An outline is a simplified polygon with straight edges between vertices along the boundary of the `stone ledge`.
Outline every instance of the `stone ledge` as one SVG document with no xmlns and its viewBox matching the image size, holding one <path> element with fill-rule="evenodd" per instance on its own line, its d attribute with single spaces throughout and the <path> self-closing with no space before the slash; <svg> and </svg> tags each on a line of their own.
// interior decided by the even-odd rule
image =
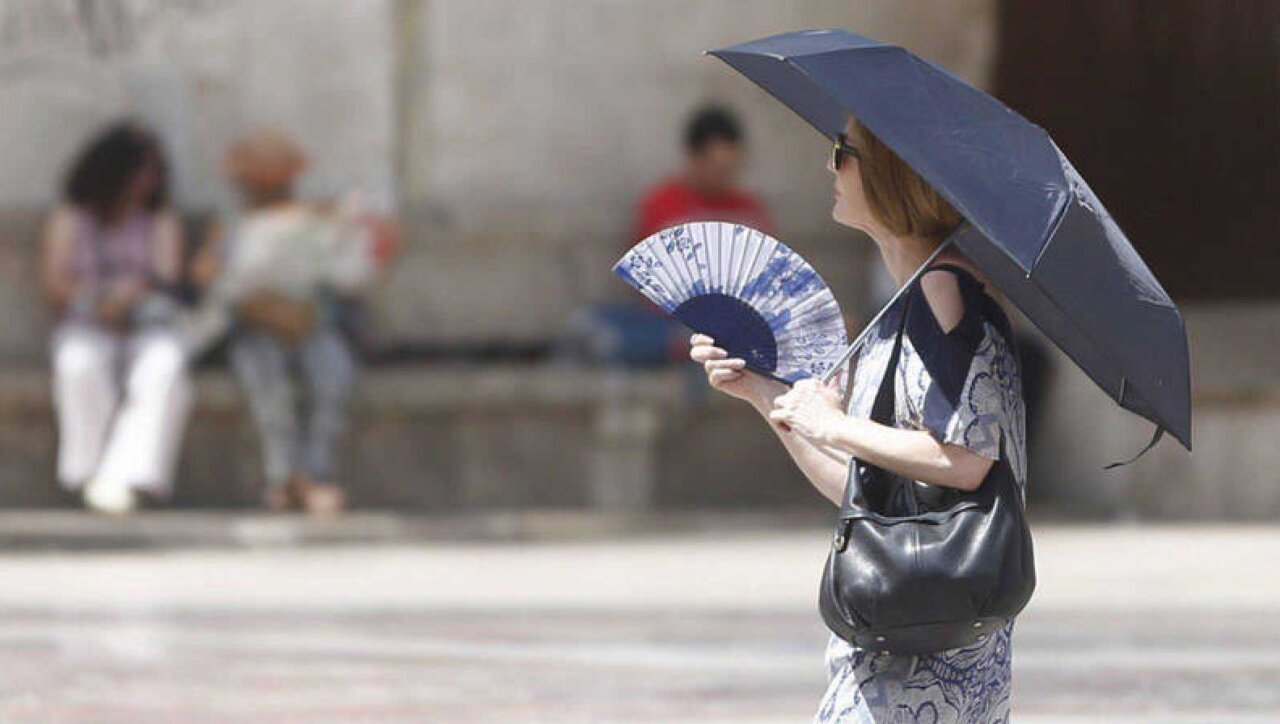
<svg viewBox="0 0 1280 724">
<path fill-rule="evenodd" d="M 691 383 L 700 383 L 687 368 L 634 372 L 543 365 L 467 366 L 453 364 L 418 367 L 396 366 L 366 368 L 358 383 L 349 433 L 343 440 L 338 481 L 346 485 L 356 506 L 402 510 L 447 510 L 554 505 L 617 509 L 648 508 L 668 497 L 700 505 L 711 488 L 689 485 L 680 477 L 695 469 L 699 446 L 686 438 L 690 425 L 713 432 L 735 414 L 718 414 L 734 402 L 705 395 L 718 412 L 711 421 L 699 415 L 698 394 L 688 394 Z M 224 370 L 199 370 L 196 376 L 198 399 L 184 442 L 173 502 L 180 507 L 257 506 L 262 486 L 258 444 L 243 395 L 233 377 Z M 9 423 L 0 429 L 0 482 L 0 503 L 10 506 L 47 506 L 59 500 L 52 478 L 56 438 L 47 370 L 32 366 L 0 370 L 0 417 Z M 742 465 L 759 470 L 760 455 L 779 463 L 777 452 L 757 450 L 710 466 L 712 479 L 736 482 L 744 497 L 732 502 L 748 504 L 754 495 L 737 471 Z M 772 488 L 775 477 L 760 481 Z"/>
<path fill-rule="evenodd" d="M 120 518 L 106 517 L 81 511 L 39 510 L 0 513 L 0 550 L 46 551 L 214 548 L 246 549 L 344 545 L 403 545 L 522 541 L 535 542 L 583 540 L 601 541 L 669 534 L 717 534 L 729 531 L 761 531 L 806 528 L 825 530 L 829 522 L 828 510 L 817 506 L 760 512 L 664 513 L 556 509 L 506 510 L 421 515 L 359 511 L 330 520 L 313 520 L 301 515 L 230 512 L 150 511 Z"/>
<path fill-rule="evenodd" d="M 810 529 L 821 539 L 832 524 L 835 509 L 817 500 L 808 505 L 784 506 L 766 510 L 712 511 L 601 511 L 556 508 L 475 511 L 440 514 L 413 514 L 359 510 L 331 520 L 313 520 L 304 516 L 232 511 L 148 511 L 124 517 L 107 517 L 77 510 L 38 509 L 0 512 L 0 551 L 54 552 L 84 550 L 213 549 L 252 549 L 363 545 L 435 545 L 520 542 L 611 541 L 673 535 L 714 536 Z M 1031 512 L 1033 529 L 1072 522 L 1059 510 L 1039 508 Z"/>
<path fill-rule="evenodd" d="M 580 406 L 602 402 L 644 402 L 668 405 L 681 404 L 686 376 L 681 370 L 623 371 L 572 368 L 549 365 L 498 366 L 426 365 L 364 368 L 357 382 L 357 403 L 389 411 L 398 408 L 425 408 L 445 410 L 476 409 L 529 405 Z M 30 408 L 47 408 L 51 405 L 49 370 L 31 366 L 0 367 L 0 412 Z M 198 391 L 198 410 L 240 407 L 242 395 L 233 376 L 225 370 L 201 370 L 194 374 Z"/>
</svg>

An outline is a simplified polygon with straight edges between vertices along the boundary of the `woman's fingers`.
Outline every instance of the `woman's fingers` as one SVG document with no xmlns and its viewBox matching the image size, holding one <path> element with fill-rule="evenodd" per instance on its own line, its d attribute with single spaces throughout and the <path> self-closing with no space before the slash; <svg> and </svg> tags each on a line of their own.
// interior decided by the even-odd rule
<svg viewBox="0 0 1280 724">
<path fill-rule="evenodd" d="M 714 388 L 734 381 L 742 377 L 744 373 L 731 369 L 717 369 L 709 372 L 708 377 L 709 382 Z"/>
<path fill-rule="evenodd" d="M 714 341 L 710 336 L 695 332 L 690 338 L 690 357 L 693 361 L 702 363 L 707 374 L 709 383 L 716 389 L 744 377 L 745 360 L 738 358 L 729 358 L 726 350 L 714 346 Z"/>
<path fill-rule="evenodd" d="M 690 339 L 691 346 L 708 345 L 713 345 L 714 341 L 710 336 L 700 333 L 694 333 Z"/>
<path fill-rule="evenodd" d="M 704 362 L 711 360 L 724 359 L 728 357 L 728 353 L 723 349 L 708 345 L 699 345 L 690 348 L 690 358 L 697 362 Z"/>
<path fill-rule="evenodd" d="M 732 359 L 710 359 L 704 362 L 704 367 L 708 373 L 717 370 L 725 369 L 739 371 L 745 368 L 745 361 L 738 358 Z"/>
</svg>

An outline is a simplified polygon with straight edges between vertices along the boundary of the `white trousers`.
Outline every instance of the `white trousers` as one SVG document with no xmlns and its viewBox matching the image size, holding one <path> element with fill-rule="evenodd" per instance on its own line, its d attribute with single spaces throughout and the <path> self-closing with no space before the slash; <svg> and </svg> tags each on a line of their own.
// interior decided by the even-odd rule
<svg viewBox="0 0 1280 724">
<path fill-rule="evenodd" d="M 65 322 L 55 331 L 52 347 L 53 369 L 53 394 L 59 434 L 57 474 L 62 486 L 75 490 L 88 483 L 128 487 L 161 495 L 168 495 L 193 395 L 184 349 L 177 334 L 167 329 L 151 328 L 123 336 L 84 322 Z"/>
</svg>

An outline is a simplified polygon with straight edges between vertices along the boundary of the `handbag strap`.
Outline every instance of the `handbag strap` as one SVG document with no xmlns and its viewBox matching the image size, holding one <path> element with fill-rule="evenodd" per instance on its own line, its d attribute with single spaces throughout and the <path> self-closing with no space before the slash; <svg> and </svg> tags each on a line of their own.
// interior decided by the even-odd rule
<svg viewBox="0 0 1280 724">
<path fill-rule="evenodd" d="M 900 316 L 898 320 L 893 347 L 883 376 L 879 385 L 870 416 L 871 421 L 890 426 L 895 426 L 895 410 L 896 406 L 895 377 L 908 315 L 917 285 L 913 283 L 907 291 Z M 857 467 L 864 464 L 854 456 L 850 461 L 848 468 L 841 512 L 844 513 L 854 507 L 853 497 L 857 490 L 855 475 Z"/>
<path fill-rule="evenodd" d="M 906 323 L 916 289 L 915 284 L 908 290 L 897 326 L 893 347 L 872 408 L 870 419 L 879 423 L 892 426 L 895 422 L 896 395 L 895 386 L 895 376 L 898 365 Z"/>
<path fill-rule="evenodd" d="M 902 313 L 898 322 L 893 349 L 872 408 L 870 419 L 879 423 L 893 426 L 895 422 L 896 391 L 894 381 L 907 320 L 913 298 L 924 275 L 935 269 L 946 269 L 955 270 L 960 278 L 960 292 L 966 305 L 970 304 L 968 282 L 978 282 L 968 270 L 958 265 L 946 262 L 937 262 L 930 265 L 920 275 L 907 291 Z"/>
</svg>

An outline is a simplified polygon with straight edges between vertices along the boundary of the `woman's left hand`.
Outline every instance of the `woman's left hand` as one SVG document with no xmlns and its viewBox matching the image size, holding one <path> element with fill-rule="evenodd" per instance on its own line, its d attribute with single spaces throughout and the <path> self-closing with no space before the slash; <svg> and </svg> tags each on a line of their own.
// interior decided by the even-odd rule
<svg viewBox="0 0 1280 724">
<path fill-rule="evenodd" d="M 834 386 L 828 386 L 815 379 L 805 379 L 796 383 L 790 391 L 773 399 L 774 406 L 769 415 L 770 420 L 808 439 L 818 442 L 828 442 L 834 438 L 835 433 L 845 416 L 841 409 L 838 391 Z"/>
</svg>

